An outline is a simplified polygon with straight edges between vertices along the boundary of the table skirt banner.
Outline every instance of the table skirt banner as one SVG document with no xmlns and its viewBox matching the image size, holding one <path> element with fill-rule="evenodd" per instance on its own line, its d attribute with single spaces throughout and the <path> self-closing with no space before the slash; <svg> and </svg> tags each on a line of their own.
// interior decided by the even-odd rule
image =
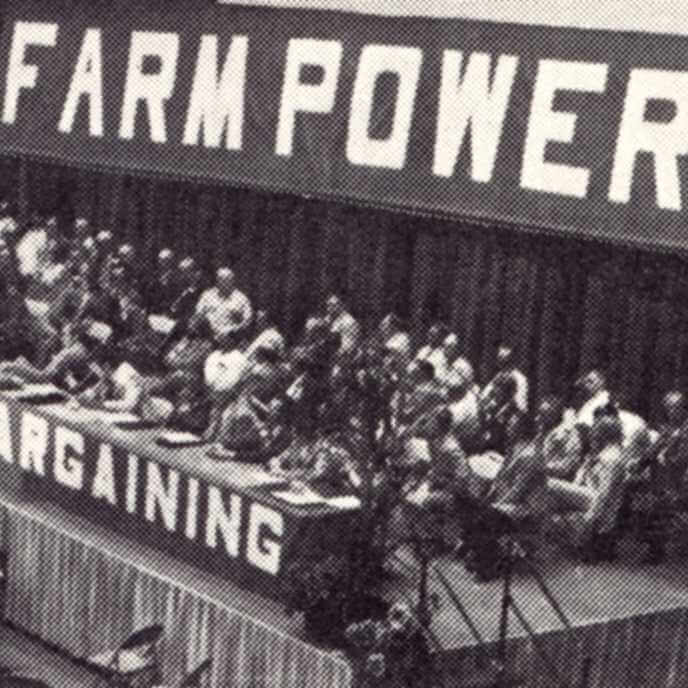
<svg viewBox="0 0 688 688">
<path fill-rule="evenodd" d="M 8 621 L 77 658 L 83 658 L 118 645 L 131 632 L 152 623 L 162 623 L 165 629 L 161 655 L 163 674 L 168 684 L 207 657 L 213 657 L 213 666 L 208 686 L 214 688 L 254 687 L 259 688 L 348 688 L 351 683 L 350 667 L 346 662 L 228 607 L 80 540 L 19 510 L 0 504 L 0 547 L 9 553 L 6 617 Z"/>
</svg>

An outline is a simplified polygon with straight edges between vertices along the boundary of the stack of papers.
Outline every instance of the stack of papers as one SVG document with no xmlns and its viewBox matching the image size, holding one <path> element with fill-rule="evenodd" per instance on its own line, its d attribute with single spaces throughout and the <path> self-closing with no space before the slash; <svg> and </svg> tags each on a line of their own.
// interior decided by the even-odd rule
<svg viewBox="0 0 688 688">
<path fill-rule="evenodd" d="M 283 491 L 277 491 L 273 492 L 273 495 L 293 505 L 300 505 L 323 504 L 327 502 L 324 498 L 315 492 L 309 489 L 307 489 L 302 492 L 296 492 L 291 490 Z"/>
<path fill-rule="evenodd" d="M 341 496 L 327 499 L 326 501 L 329 506 L 345 510 L 355 510 L 361 508 L 361 502 L 359 498 L 353 495 L 348 495 L 346 496 Z"/>
</svg>

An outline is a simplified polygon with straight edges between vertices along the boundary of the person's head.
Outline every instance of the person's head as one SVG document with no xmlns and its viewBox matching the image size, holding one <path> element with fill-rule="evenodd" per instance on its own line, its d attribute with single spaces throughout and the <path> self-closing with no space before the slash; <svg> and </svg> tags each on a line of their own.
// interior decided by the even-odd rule
<svg viewBox="0 0 688 688">
<path fill-rule="evenodd" d="M 513 350 L 509 347 L 503 345 L 498 348 L 497 355 L 497 368 L 501 371 L 506 370 L 512 367 L 515 363 Z"/>
<path fill-rule="evenodd" d="M 90 227 L 89 223 L 87 219 L 83 217 L 75 218 L 74 225 L 74 232 L 77 239 L 82 240 L 86 238 L 90 233 Z"/>
<path fill-rule="evenodd" d="M 430 383 L 434 380 L 435 372 L 433 364 L 426 360 L 414 360 L 407 366 L 407 378 L 409 383 L 418 385 Z"/>
<path fill-rule="evenodd" d="M 332 319 L 336 318 L 344 312 L 344 306 L 342 301 L 338 295 L 332 294 L 327 298 L 326 305 L 326 313 L 328 317 Z"/>
<path fill-rule="evenodd" d="M 99 250 L 103 251 L 107 250 L 111 246 L 113 239 L 112 233 L 106 230 L 102 230 L 97 233 L 95 239 Z"/>
<path fill-rule="evenodd" d="M 216 275 L 216 286 L 221 296 L 228 297 L 233 293 L 236 287 L 236 280 L 234 271 L 228 267 L 222 267 L 217 270 Z"/>
<path fill-rule="evenodd" d="M 120 261 L 122 265 L 128 267 L 128 268 L 133 267 L 135 260 L 135 250 L 131 244 L 123 244 L 119 246 L 117 252 L 117 256 Z"/>
<path fill-rule="evenodd" d="M 192 286 L 196 283 L 200 274 L 198 270 L 194 259 L 190 257 L 186 257 L 179 262 L 178 267 L 178 277 L 181 285 L 185 288 Z"/>
<path fill-rule="evenodd" d="M 545 433 L 557 426 L 562 421 L 564 408 L 562 400 L 558 396 L 551 395 L 542 399 L 538 406 L 535 418 L 535 424 L 538 432 Z"/>
<path fill-rule="evenodd" d="M 581 399 L 583 403 L 606 389 L 606 381 L 603 374 L 598 369 L 593 369 L 586 374 L 580 377 L 576 382 L 574 388 L 576 393 Z"/>
<path fill-rule="evenodd" d="M 426 339 L 428 345 L 433 348 L 437 348 L 441 346 L 443 341 L 447 335 L 447 327 L 442 323 L 437 322 L 431 325 L 427 332 Z"/>
<path fill-rule="evenodd" d="M 174 255 L 172 251 L 168 248 L 163 248 L 158 254 L 157 258 L 158 270 L 161 272 L 166 272 L 172 269 L 174 264 Z"/>
<path fill-rule="evenodd" d="M 460 352 L 459 338 L 456 334 L 452 333 L 446 335 L 442 342 L 442 346 L 447 360 L 451 363 L 459 356 Z"/>
<path fill-rule="evenodd" d="M 590 434 L 590 444 L 592 450 L 598 452 L 610 446 L 616 445 L 621 446 L 623 442 L 623 428 L 617 417 L 607 415 L 603 415 L 596 420 L 591 429 Z"/>
<path fill-rule="evenodd" d="M 383 317 L 378 327 L 379 332 L 385 342 L 398 332 L 402 331 L 403 327 L 401 319 L 394 313 L 389 313 Z"/>
<path fill-rule="evenodd" d="M 686 400 L 684 394 L 677 390 L 673 390 L 664 395 L 662 402 L 662 409 L 668 423 L 672 425 L 679 425 L 683 423 L 686 417 Z"/>
</svg>

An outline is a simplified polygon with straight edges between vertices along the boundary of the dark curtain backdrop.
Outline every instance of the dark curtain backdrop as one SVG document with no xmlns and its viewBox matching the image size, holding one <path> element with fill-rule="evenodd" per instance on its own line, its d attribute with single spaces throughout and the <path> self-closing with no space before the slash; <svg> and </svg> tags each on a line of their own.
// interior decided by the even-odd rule
<svg viewBox="0 0 688 688">
<path fill-rule="evenodd" d="M 139 247 L 143 270 L 151 266 L 158 250 L 164 246 L 196 257 L 208 271 L 222 264 L 234 265 L 241 284 L 256 306 L 267 309 L 292 337 L 331 291 L 340 293 L 368 328 L 391 310 L 406 318 L 415 334 L 437 319 L 445 320 L 461 338 L 483 381 L 491 372 L 497 345 L 503 341 L 515 346 L 521 365 L 531 377 L 535 394 L 565 393 L 575 375 L 592 366 L 602 366 L 627 405 L 652 417 L 662 393 L 675 385 L 688 387 L 688 262 L 680 257 L 505 228 L 477 226 L 317 200 L 118 173 L 94 171 L 24 159 L 0 158 L 0 195 L 13 202 L 22 221 L 34 214 L 57 214 L 65 229 L 80 215 L 89 218 L 95 229 L 108 229 Z"/>
</svg>

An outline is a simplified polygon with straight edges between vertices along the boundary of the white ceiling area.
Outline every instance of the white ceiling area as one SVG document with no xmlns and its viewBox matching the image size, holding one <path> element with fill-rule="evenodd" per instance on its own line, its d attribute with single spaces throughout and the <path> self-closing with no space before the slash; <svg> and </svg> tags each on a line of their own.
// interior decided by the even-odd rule
<svg viewBox="0 0 688 688">
<path fill-rule="evenodd" d="M 674 34 L 688 34 L 688 2 L 683 0 L 435 0 L 217 0 L 226 4 L 336 10 L 390 16 L 419 16 L 443 18 L 462 18 L 515 23 Z"/>
</svg>

